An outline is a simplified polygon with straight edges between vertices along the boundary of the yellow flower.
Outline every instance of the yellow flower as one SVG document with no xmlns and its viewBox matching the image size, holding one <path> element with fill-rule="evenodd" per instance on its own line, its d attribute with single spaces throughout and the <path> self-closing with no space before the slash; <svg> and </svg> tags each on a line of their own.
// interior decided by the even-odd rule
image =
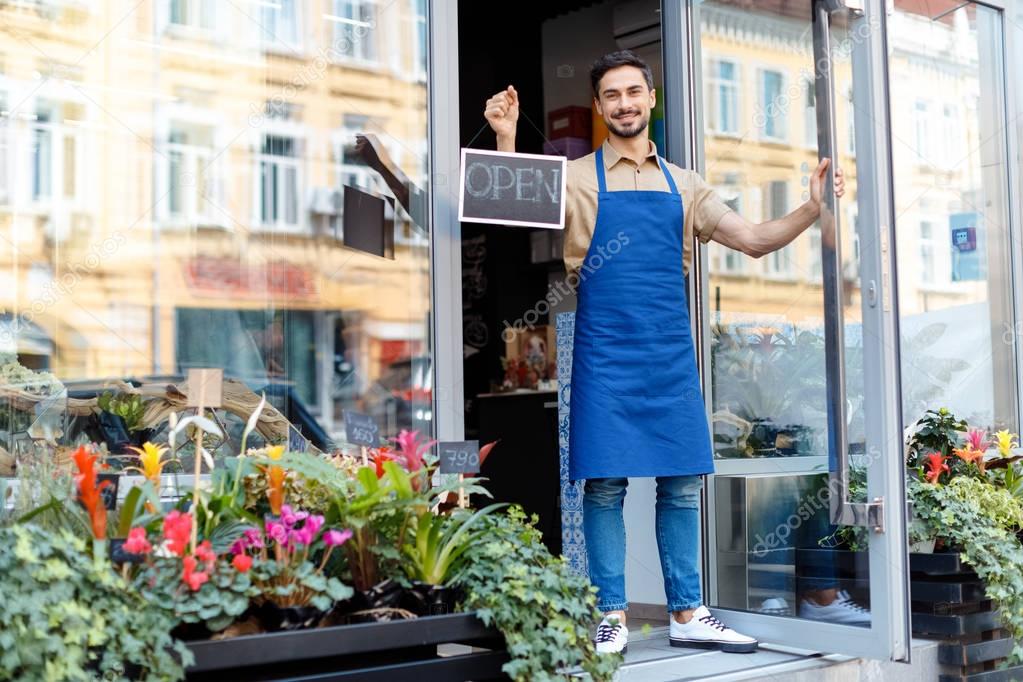
<svg viewBox="0 0 1023 682">
<path fill-rule="evenodd" d="M 281 459 L 285 449 L 284 445 L 276 445 L 274 446 L 269 446 L 267 449 L 267 454 L 270 459 L 275 461 Z"/>
<path fill-rule="evenodd" d="M 134 447 L 129 448 L 137 453 L 142 468 L 132 466 L 131 469 L 139 472 L 148 480 L 158 485 L 162 471 L 168 460 L 164 460 L 163 456 L 169 449 L 149 442 L 143 444 L 142 448 Z"/>
<path fill-rule="evenodd" d="M 1010 457 L 1012 448 L 1017 447 L 1018 443 L 1014 435 L 1007 430 L 1002 430 L 995 433 L 996 444 L 1002 457 Z"/>
</svg>

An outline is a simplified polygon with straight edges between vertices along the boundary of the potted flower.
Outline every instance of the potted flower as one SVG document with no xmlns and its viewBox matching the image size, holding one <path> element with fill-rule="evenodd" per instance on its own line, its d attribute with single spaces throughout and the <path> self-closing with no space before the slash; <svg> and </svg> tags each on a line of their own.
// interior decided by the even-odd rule
<svg viewBox="0 0 1023 682">
<path fill-rule="evenodd" d="M 232 563 L 238 570 L 250 573 L 255 595 L 254 600 L 261 620 L 269 630 L 289 629 L 314 626 L 335 603 L 349 598 L 353 591 L 336 577 L 324 575 L 324 570 L 334 549 L 345 544 L 352 535 L 351 530 L 324 529 L 324 516 L 293 509 L 284 503 L 279 517 L 268 517 L 263 528 L 249 528 L 231 547 Z"/>
</svg>

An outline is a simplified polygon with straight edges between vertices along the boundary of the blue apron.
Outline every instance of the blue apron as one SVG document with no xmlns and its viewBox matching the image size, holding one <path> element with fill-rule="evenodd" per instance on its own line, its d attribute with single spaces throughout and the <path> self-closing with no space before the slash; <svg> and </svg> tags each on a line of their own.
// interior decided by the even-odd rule
<svg viewBox="0 0 1023 682">
<path fill-rule="evenodd" d="M 662 159 L 657 159 L 671 191 L 607 191 L 602 146 L 594 155 L 599 188 L 597 220 L 590 246 L 580 272 L 571 377 L 569 447 L 569 477 L 572 481 L 595 478 L 695 475 L 714 472 L 711 443 L 692 341 L 683 268 L 684 215 L 681 196 Z"/>
</svg>

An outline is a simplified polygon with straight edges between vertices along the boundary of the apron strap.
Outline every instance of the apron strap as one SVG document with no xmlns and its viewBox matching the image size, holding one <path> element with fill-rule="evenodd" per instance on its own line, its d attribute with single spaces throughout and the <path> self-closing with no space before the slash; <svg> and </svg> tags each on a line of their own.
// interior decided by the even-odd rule
<svg viewBox="0 0 1023 682">
<path fill-rule="evenodd" d="M 597 148 L 595 156 L 595 164 L 598 183 L 598 191 L 601 193 L 607 193 L 604 163 L 603 144 Z M 659 155 L 657 159 L 672 194 L 679 194 L 677 187 L 672 176 L 668 170 L 663 159 Z"/>
<path fill-rule="evenodd" d="M 606 193 L 606 183 L 603 150 L 603 143 L 598 148 L 595 157 L 595 161 L 598 184 L 598 191 L 601 193 Z"/>
<path fill-rule="evenodd" d="M 671 174 L 668 170 L 664 161 L 661 157 L 658 156 L 658 161 L 669 187 L 672 194 L 679 194 L 675 183 Z"/>
</svg>

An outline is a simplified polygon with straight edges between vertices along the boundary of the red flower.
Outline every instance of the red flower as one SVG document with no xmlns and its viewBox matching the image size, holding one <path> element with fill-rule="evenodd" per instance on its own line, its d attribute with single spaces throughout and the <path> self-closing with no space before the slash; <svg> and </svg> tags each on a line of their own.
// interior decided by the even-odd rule
<svg viewBox="0 0 1023 682">
<path fill-rule="evenodd" d="M 88 514 L 94 538 L 102 540 L 106 538 L 107 512 L 102 499 L 101 491 L 110 484 L 109 480 L 97 484 L 97 475 L 95 464 L 98 456 L 82 445 L 71 455 L 79 472 L 73 476 L 78 492 L 78 499 Z"/>
<path fill-rule="evenodd" d="M 163 524 L 163 531 L 168 550 L 178 556 L 183 556 L 190 540 L 191 534 L 192 519 L 190 514 L 181 512 L 173 509 L 165 518 Z"/>
<path fill-rule="evenodd" d="M 383 446 L 372 450 L 372 458 L 375 464 L 376 470 L 376 475 L 378 479 L 383 477 L 385 473 L 383 466 L 384 462 L 389 461 L 393 461 L 397 459 L 397 454 L 387 446 Z"/>
<path fill-rule="evenodd" d="M 251 568 L 253 561 L 251 556 L 244 554 L 237 554 L 232 560 L 232 566 L 241 573 L 246 573 Z"/>
<path fill-rule="evenodd" d="M 925 468 L 927 468 L 926 478 L 930 483 L 934 484 L 938 483 L 938 480 L 942 473 L 948 473 L 951 471 L 946 463 L 945 465 L 946 456 L 936 452 L 928 455 L 925 464 Z"/>
<path fill-rule="evenodd" d="M 209 576 L 206 572 L 196 571 L 197 561 L 195 557 L 191 556 L 185 556 L 182 561 L 183 565 L 182 581 L 193 591 L 199 590 L 201 586 L 209 580 Z"/>
<path fill-rule="evenodd" d="M 149 554 L 152 550 L 152 545 L 147 539 L 145 529 L 141 527 L 131 528 L 127 539 L 124 544 L 124 550 L 129 553 L 134 554 Z"/>
<path fill-rule="evenodd" d="M 210 570 L 212 569 L 216 559 L 216 555 L 212 549 L 211 544 L 209 540 L 204 540 L 195 548 L 195 556 L 206 565 L 206 570 Z"/>
</svg>

